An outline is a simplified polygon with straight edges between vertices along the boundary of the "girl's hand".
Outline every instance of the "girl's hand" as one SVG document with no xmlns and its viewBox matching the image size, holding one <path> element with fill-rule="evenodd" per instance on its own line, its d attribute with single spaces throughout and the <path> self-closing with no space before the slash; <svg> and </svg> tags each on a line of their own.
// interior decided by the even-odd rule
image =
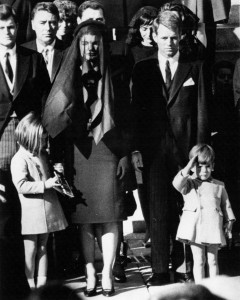
<svg viewBox="0 0 240 300">
<path fill-rule="evenodd" d="M 195 156 L 191 158 L 186 166 L 182 171 L 182 175 L 185 176 L 189 175 L 192 168 L 194 168 L 196 166 L 197 162 L 198 155 L 195 155 Z"/>
<path fill-rule="evenodd" d="M 45 184 L 45 189 L 50 189 L 54 187 L 60 186 L 60 183 L 58 182 L 58 178 L 56 175 L 55 177 L 49 178 L 49 179 L 45 181 L 44 186 Z"/>
</svg>

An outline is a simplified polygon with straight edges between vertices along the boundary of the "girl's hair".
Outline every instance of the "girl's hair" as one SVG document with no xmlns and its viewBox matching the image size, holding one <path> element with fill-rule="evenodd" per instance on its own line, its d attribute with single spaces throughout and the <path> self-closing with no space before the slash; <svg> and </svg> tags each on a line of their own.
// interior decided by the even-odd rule
<svg viewBox="0 0 240 300">
<path fill-rule="evenodd" d="M 141 8 L 137 11 L 137 12 L 133 17 L 129 25 L 129 29 L 128 34 L 126 41 L 126 42 L 129 46 L 133 46 L 141 44 L 142 38 L 140 32 L 140 27 L 143 26 L 153 25 L 153 21 L 157 16 L 157 12 L 158 12 L 157 8 L 150 6 L 145 6 Z"/>
<path fill-rule="evenodd" d="M 213 148 L 210 146 L 206 144 L 197 144 L 190 150 L 189 155 L 189 159 L 197 155 L 198 157 L 198 163 L 205 164 L 214 163 L 215 158 L 215 154 Z"/>
<path fill-rule="evenodd" d="M 33 112 L 31 112 L 25 116 L 19 123 L 16 129 L 15 134 L 16 139 L 19 144 L 27 150 L 34 155 L 38 155 L 40 153 L 42 145 L 42 138 L 45 131 L 42 125 L 40 116 L 37 115 Z"/>
</svg>

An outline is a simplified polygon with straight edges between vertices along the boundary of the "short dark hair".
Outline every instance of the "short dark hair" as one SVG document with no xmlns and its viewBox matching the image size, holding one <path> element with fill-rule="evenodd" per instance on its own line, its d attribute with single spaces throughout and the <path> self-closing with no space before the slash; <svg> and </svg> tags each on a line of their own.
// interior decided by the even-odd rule
<svg viewBox="0 0 240 300">
<path fill-rule="evenodd" d="M 58 8 L 60 19 L 67 20 L 65 19 L 69 19 L 75 22 L 77 18 L 78 13 L 78 9 L 77 5 L 73 1 L 65 0 L 66 1 L 60 0 L 56 0 L 52 3 Z"/>
<path fill-rule="evenodd" d="M 94 0 L 89 0 L 85 1 L 79 6 L 78 11 L 78 15 L 81 19 L 82 17 L 82 15 L 84 11 L 88 8 L 90 8 L 94 10 L 98 10 L 100 9 L 102 10 L 104 15 L 105 15 L 103 4 L 101 2 Z"/>
<path fill-rule="evenodd" d="M 37 3 L 33 9 L 31 15 L 32 20 L 33 20 L 35 16 L 38 11 L 46 11 L 52 14 L 57 17 L 58 21 L 59 19 L 59 12 L 57 6 L 55 4 L 48 2 L 39 2 L 41 3 Z"/>
<path fill-rule="evenodd" d="M 15 23 L 18 24 L 18 21 L 15 10 L 12 7 L 12 6 L 5 4 L 1 4 L 0 7 L 0 20 L 6 20 L 10 18 L 11 17 L 12 17 Z"/>
<path fill-rule="evenodd" d="M 160 10 L 156 19 L 154 20 L 153 25 L 153 29 L 156 34 L 157 34 L 158 28 L 160 24 L 164 25 L 164 26 L 173 31 L 178 31 L 180 35 L 182 31 L 182 20 L 180 15 L 179 12 L 175 11 L 168 11 L 170 10 L 162 11 Z"/>
</svg>

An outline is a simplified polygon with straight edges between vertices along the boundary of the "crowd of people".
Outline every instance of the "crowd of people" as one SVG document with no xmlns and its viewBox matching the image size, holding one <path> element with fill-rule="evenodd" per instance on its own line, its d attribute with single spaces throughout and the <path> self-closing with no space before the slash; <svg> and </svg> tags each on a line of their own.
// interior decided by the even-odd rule
<svg viewBox="0 0 240 300">
<path fill-rule="evenodd" d="M 137 189 L 146 226 L 145 246 L 150 239 L 152 273 L 146 284 L 158 286 L 170 283 L 169 263 L 171 259 L 175 282 L 199 283 L 205 276 L 205 265 L 207 260 L 210 278 L 218 275 L 218 249 L 226 245 L 226 237 L 231 237 L 237 198 L 236 193 L 238 178 L 238 130 L 239 84 L 240 80 L 239 61 L 234 65 L 227 61 L 218 62 L 213 68 L 205 60 L 205 46 L 197 39 L 198 17 L 184 5 L 173 2 L 166 3 L 159 8 L 148 6 L 141 7 L 132 18 L 123 46 L 115 53 L 114 43 L 110 37 L 103 4 L 95 0 L 84 1 L 79 7 L 74 1 L 57 0 L 49 2 L 36 1 L 33 8 L 30 1 L 22 2 L 28 8 L 29 18 L 18 13 L 11 4 L 0 4 L 0 79 L 1 83 L 0 104 L 0 298 L 4 300 L 25 299 L 31 291 L 46 285 L 48 273 L 48 253 L 54 252 L 59 269 L 66 265 L 74 245 L 80 248 L 83 257 L 86 282 L 85 297 L 95 296 L 99 279 L 95 267 L 95 241 L 97 241 L 103 255 L 102 284 L 102 294 L 108 297 L 114 295 L 114 279 L 124 283 L 126 277 L 120 259 L 120 246 L 123 240 L 122 222 L 133 212 L 128 201 L 133 201 L 133 190 Z M 62 188 L 59 173 L 69 185 L 71 196 Z"/>
</svg>

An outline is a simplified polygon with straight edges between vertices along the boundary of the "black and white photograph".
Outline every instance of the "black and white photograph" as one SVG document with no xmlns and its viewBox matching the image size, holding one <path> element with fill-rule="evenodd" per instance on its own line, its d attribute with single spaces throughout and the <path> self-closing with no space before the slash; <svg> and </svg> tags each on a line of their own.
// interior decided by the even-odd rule
<svg viewBox="0 0 240 300">
<path fill-rule="evenodd" d="M 240 0 L 0 0 L 0 300 L 64 300 L 105 299 L 109 297 L 120 300 L 240 300 Z"/>
</svg>

